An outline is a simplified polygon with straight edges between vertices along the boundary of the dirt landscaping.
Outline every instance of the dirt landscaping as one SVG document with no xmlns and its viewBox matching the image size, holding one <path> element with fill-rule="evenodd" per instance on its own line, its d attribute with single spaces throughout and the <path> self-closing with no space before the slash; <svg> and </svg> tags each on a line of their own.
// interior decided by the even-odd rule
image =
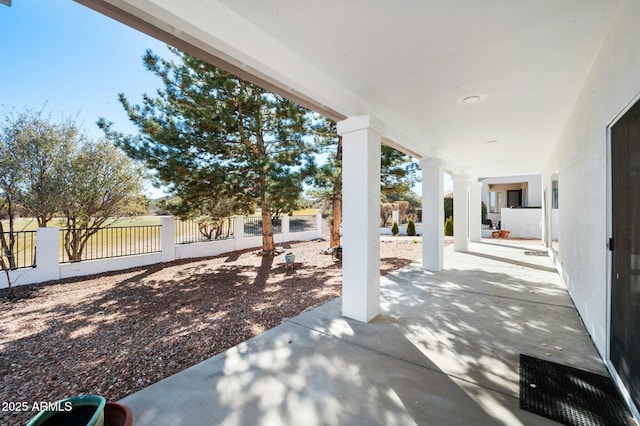
<svg viewBox="0 0 640 426">
<path fill-rule="evenodd" d="M 23 424 L 36 414 L 33 403 L 50 402 L 81 394 L 98 394 L 115 401 L 263 332 L 311 307 L 317 306 L 341 294 L 341 263 L 321 251 L 328 247 L 327 241 L 285 243 L 282 248 L 295 254 L 296 270 L 285 269 L 284 253 L 273 257 L 259 257 L 255 249 L 235 252 L 211 258 L 172 262 L 113 273 L 36 285 L 16 287 L 17 298 L 9 301 L 7 290 L 0 290 L 0 405 L 0 425 Z M 385 238 L 381 243 L 381 274 L 387 273 L 420 258 L 422 247 L 419 238 Z"/>
</svg>

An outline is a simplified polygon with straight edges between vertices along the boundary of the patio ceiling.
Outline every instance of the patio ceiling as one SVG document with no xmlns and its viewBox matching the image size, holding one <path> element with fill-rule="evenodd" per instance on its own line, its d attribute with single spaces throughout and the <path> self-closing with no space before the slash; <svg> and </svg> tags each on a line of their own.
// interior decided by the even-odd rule
<svg viewBox="0 0 640 426">
<path fill-rule="evenodd" d="M 181 0 L 76 0 L 84 4 L 297 101 L 334 119 L 371 113 L 386 124 L 386 142 L 420 158 L 442 157 L 449 171 L 480 177 L 541 172 L 569 117 L 597 51 L 621 0 L 484 0 L 407 0 L 400 2 L 376 0 L 326 1 L 274 0 Z M 480 101 L 466 104 L 462 99 L 477 96 Z"/>
</svg>

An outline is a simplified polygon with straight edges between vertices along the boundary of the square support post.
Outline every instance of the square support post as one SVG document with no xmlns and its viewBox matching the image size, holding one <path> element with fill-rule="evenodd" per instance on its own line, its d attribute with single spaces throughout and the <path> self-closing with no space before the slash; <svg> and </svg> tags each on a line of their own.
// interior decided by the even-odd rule
<svg viewBox="0 0 640 426">
<path fill-rule="evenodd" d="M 56 280 L 60 278 L 60 259 L 59 228 L 38 228 L 36 232 L 36 248 L 37 252 L 36 257 L 36 277 L 35 282 L 43 282 L 51 280 Z"/>
<path fill-rule="evenodd" d="M 343 279 L 342 312 L 344 316 L 364 322 L 368 322 L 380 313 L 380 228 L 379 224 L 380 194 L 380 168 L 381 142 L 384 131 L 383 125 L 369 115 L 352 117 L 337 123 L 338 133 L 342 136 L 343 150 L 342 170 L 343 176 L 343 257 L 342 261 Z"/>
<path fill-rule="evenodd" d="M 469 188 L 467 175 L 454 175 L 454 200 L 453 204 L 454 216 L 454 251 L 463 252 L 467 252 L 469 243 Z"/>
<path fill-rule="evenodd" d="M 160 238 L 161 242 L 161 257 L 163 262 L 169 262 L 175 260 L 175 253 L 176 227 L 175 218 L 171 216 L 164 216 L 160 218 L 161 226 L 161 234 Z"/>
<path fill-rule="evenodd" d="M 238 241 L 241 241 L 244 237 L 244 221 L 245 217 L 243 216 L 234 216 L 233 221 L 233 233 L 234 239 L 236 240 L 236 244 L 238 247 Z"/>
<path fill-rule="evenodd" d="M 469 240 L 473 242 L 480 242 L 482 234 L 481 227 L 482 222 L 481 203 L 482 203 L 481 196 L 482 182 L 470 182 L 469 197 Z"/>
<path fill-rule="evenodd" d="M 428 159 L 420 161 L 420 166 L 422 170 L 422 251 L 422 257 L 423 269 L 431 271 L 440 271 L 443 266 L 443 234 L 444 216 L 443 201 L 444 197 L 443 188 L 443 164 L 441 159 Z"/>
</svg>

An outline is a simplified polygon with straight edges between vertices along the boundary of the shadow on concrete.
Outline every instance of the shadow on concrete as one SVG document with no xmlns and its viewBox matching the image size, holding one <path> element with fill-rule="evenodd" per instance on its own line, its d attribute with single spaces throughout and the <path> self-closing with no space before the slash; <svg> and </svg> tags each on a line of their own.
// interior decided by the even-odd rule
<svg viewBox="0 0 640 426">
<path fill-rule="evenodd" d="M 542 271 L 551 272 L 557 272 L 556 268 L 536 264 L 507 258 L 506 257 L 491 255 L 485 253 L 481 253 L 472 251 L 468 251 L 466 254 L 502 262 L 524 267 L 528 268 L 537 269 Z"/>
<path fill-rule="evenodd" d="M 519 409 L 519 353 L 525 353 L 606 374 L 606 370 L 555 272 L 538 266 L 507 262 L 517 267 L 505 272 L 503 256 L 482 252 L 483 257 L 452 254 L 448 269 L 435 273 L 423 271 L 414 264 L 383 277 L 381 283 L 381 314 L 368 324 L 341 317 L 341 299 L 336 299 L 293 318 L 266 333 L 239 345 L 188 370 L 126 398 L 141 424 L 191 424 L 183 418 L 188 413 L 196 424 L 259 424 L 396 424 L 553 425 L 551 421 Z M 475 257 L 484 261 L 479 267 L 477 260 L 467 262 Z"/>
</svg>

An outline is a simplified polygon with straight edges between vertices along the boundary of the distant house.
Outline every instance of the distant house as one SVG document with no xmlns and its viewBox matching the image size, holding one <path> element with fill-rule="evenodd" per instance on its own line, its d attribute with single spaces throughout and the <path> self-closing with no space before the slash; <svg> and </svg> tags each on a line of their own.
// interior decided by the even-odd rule
<svg viewBox="0 0 640 426">
<path fill-rule="evenodd" d="M 479 179 L 482 184 L 481 193 L 481 199 L 487 207 L 487 214 L 483 226 L 482 237 L 491 237 L 491 230 L 498 228 L 511 230 L 511 237 L 530 238 L 542 238 L 542 175 L 538 174 L 530 175 L 496 177 Z"/>
<path fill-rule="evenodd" d="M 542 177 L 539 173 L 534 175 L 512 176 L 485 178 L 479 179 L 482 183 L 481 198 L 487 207 L 487 211 L 491 213 L 500 213 L 502 208 L 507 207 L 542 207 Z"/>
</svg>

